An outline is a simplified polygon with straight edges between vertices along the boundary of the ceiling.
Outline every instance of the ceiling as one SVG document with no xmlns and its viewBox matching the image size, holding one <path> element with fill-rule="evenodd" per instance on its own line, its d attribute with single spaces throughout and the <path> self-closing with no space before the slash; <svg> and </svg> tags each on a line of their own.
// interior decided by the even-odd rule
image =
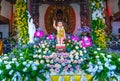
<svg viewBox="0 0 120 81">
<path fill-rule="evenodd" d="M 74 3 L 78 3 L 83 0 L 34 0 L 37 1 L 40 3 L 45 4 L 67 4 Z"/>
<path fill-rule="evenodd" d="M 85 0 L 29 0 L 35 3 L 46 4 L 66 4 L 75 3 L 79 3 L 83 1 L 87 1 Z M 13 4 L 15 4 L 16 0 L 5 0 Z"/>
</svg>

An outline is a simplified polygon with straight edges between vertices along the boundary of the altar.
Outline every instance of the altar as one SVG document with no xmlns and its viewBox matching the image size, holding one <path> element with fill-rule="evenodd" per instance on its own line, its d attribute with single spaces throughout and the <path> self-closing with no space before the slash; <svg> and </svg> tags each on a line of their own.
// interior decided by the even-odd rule
<svg viewBox="0 0 120 81">
<path fill-rule="evenodd" d="M 53 0 L 55 1 L 47 0 L 17 0 L 15 4 L 15 26 L 17 26 L 16 30 L 18 33 L 17 38 L 18 36 L 18 43 L 12 51 L 7 54 L 2 54 L 0 57 L 0 80 L 3 81 L 92 81 L 120 81 L 120 76 L 119 78 L 120 72 L 120 55 L 115 52 L 108 51 L 108 50 L 106 46 L 106 35 L 104 30 L 104 26 L 106 26 L 103 13 L 104 13 L 103 8 L 104 10 L 104 4 L 103 0 L 100 0 L 100 2 L 92 0 L 88 1 L 89 0 Z M 89 7 L 93 11 L 89 12 Z M 90 7 L 87 5 L 90 4 Z"/>
</svg>

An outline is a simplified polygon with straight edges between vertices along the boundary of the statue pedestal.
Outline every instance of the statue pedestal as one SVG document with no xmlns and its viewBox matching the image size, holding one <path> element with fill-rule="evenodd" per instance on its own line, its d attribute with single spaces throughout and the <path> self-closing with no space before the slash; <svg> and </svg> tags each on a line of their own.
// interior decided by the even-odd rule
<svg viewBox="0 0 120 81">
<path fill-rule="evenodd" d="M 63 52 L 65 52 L 66 48 L 65 44 L 56 44 L 56 51 Z"/>
</svg>

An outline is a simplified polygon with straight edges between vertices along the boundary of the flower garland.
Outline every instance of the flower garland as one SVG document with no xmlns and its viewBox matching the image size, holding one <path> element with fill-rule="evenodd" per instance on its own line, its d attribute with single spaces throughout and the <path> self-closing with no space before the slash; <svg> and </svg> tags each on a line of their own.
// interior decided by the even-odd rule
<svg viewBox="0 0 120 81">
<path fill-rule="evenodd" d="M 20 43 L 25 44 L 23 43 L 27 43 L 29 39 L 28 32 L 27 19 L 28 19 L 26 9 L 27 11 L 27 2 L 26 2 L 23 0 L 17 0 L 16 5 L 15 3 L 16 14 L 15 12 L 16 18 L 16 25 L 18 30 L 18 34 Z"/>
<path fill-rule="evenodd" d="M 91 3 L 92 15 L 91 14 L 92 18 L 91 16 L 92 22 L 92 33 L 93 43 L 97 45 L 97 46 L 102 48 L 106 48 L 106 42 L 104 29 L 105 25 L 105 22 L 103 16 L 103 8 L 104 6 L 103 1 L 105 0 L 91 0 Z"/>
</svg>

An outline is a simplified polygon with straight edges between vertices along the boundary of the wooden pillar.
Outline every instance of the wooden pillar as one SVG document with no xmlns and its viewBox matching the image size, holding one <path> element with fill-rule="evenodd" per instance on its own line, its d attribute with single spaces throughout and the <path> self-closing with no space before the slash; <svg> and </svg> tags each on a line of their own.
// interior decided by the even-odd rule
<svg viewBox="0 0 120 81">
<path fill-rule="evenodd" d="M 30 7 L 28 8 L 34 21 L 34 23 L 37 29 L 39 26 L 39 4 L 38 0 L 29 0 L 28 6 Z"/>
</svg>

